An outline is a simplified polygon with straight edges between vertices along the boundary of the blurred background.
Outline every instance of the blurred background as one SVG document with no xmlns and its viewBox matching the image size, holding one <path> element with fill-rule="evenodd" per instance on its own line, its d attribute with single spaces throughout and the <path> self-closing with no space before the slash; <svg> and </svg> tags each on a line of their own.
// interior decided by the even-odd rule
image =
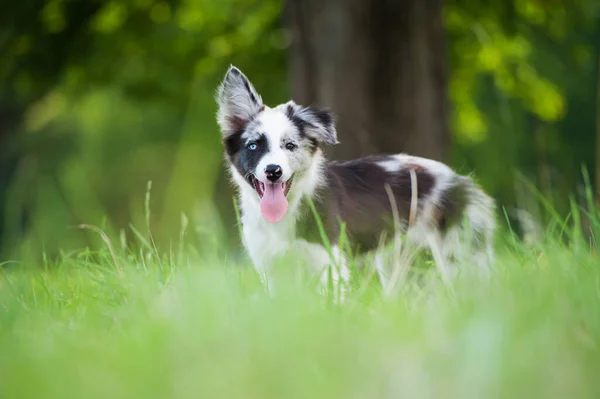
<svg viewBox="0 0 600 399">
<path fill-rule="evenodd" d="M 346 159 L 376 152 L 393 153 L 403 151 L 448 162 L 461 173 L 471 173 L 505 210 L 507 218 L 519 229 L 519 209 L 541 218 L 540 204 L 527 186 L 532 183 L 560 214 L 566 215 L 570 200 L 582 201 L 586 180 L 581 170 L 589 171 L 588 188 L 600 188 L 600 128 L 599 97 L 600 2 L 592 0 L 152 0 L 5 0 L 0 7 L 0 248 L 2 258 L 52 256 L 99 243 L 98 236 L 72 227 L 84 223 L 98 226 L 126 247 L 148 220 L 158 246 L 167 250 L 178 243 L 185 227 L 185 242 L 197 251 L 239 247 L 231 189 L 223 169 L 221 142 L 215 119 L 214 91 L 230 63 L 244 70 L 269 105 L 289 100 L 331 107 L 337 115 L 341 145 L 331 149 L 331 158 Z"/>
</svg>

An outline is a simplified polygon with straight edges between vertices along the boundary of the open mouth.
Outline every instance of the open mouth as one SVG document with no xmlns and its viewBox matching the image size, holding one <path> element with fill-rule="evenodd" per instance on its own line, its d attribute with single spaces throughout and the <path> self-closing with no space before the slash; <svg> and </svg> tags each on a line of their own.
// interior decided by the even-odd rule
<svg viewBox="0 0 600 399">
<path fill-rule="evenodd" d="M 285 196 L 288 194 L 292 184 L 292 179 L 290 178 L 287 182 L 273 184 L 269 183 L 264 183 L 257 179 L 253 174 L 249 174 L 247 179 L 254 188 L 257 193 L 262 200 L 266 188 L 266 184 L 273 186 L 281 185 L 281 187 Z"/>
<path fill-rule="evenodd" d="M 290 178 L 287 182 L 271 184 L 259 181 L 254 175 L 250 174 L 248 177 L 249 182 L 250 182 L 259 196 L 260 200 L 260 209 L 262 214 L 266 220 L 272 223 L 276 223 L 282 220 L 285 216 L 287 212 L 288 206 L 287 194 L 288 194 L 292 183 Z"/>
</svg>

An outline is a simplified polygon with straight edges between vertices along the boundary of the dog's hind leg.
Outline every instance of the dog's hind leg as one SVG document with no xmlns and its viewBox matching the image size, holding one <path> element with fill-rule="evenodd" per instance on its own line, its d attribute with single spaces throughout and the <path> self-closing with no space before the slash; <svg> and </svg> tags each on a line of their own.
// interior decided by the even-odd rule
<svg viewBox="0 0 600 399">
<path fill-rule="evenodd" d="M 398 288 L 406 283 L 409 271 L 413 264 L 417 255 L 423 250 L 423 245 L 408 238 L 407 233 L 398 232 L 390 242 L 384 246 L 381 245 L 373 255 L 373 263 L 376 270 L 385 295 L 394 295 Z"/>
<path fill-rule="evenodd" d="M 494 256 L 493 245 L 493 229 L 486 225 L 481 226 L 473 223 L 466 217 L 462 224 L 454 227 L 446 232 L 440 242 L 441 252 L 447 263 L 452 278 L 460 273 L 475 274 L 486 278 L 490 276 L 493 269 Z"/>
</svg>

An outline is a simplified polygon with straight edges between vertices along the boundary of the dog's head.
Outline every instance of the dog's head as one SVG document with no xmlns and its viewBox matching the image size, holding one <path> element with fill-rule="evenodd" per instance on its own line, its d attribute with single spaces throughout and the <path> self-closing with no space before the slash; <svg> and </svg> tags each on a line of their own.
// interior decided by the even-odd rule
<svg viewBox="0 0 600 399">
<path fill-rule="evenodd" d="M 262 99 L 245 75 L 238 69 L 231 66 L 217 92 L 218 113 L 217 117 L 223 136 L 223 141 L 227 158 L 234 170 L 255 192 L 264 217 L 271 222 L 278 222 L 286 215 L 288 202 L 286 198 L 295 179 L 303 176 L 320 157 L 323 146 L 338 143 L 333 117 L 328 111 L 312 107 L 302 107 L 291 101 L 271 108 L 263 104 Z"/>
</svg>

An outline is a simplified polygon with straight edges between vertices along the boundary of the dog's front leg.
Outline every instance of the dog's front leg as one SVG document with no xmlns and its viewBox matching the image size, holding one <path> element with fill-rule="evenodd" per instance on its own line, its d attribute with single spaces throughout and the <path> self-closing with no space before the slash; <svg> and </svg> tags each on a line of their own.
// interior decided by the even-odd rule
<svg viewBox="0 0 600 399">
<path fill-rule="evenodd" d="M 261 225 L 257 225 L 252 220 L 243 224 L 243 243 L 255 269 L 265 290 L 271 297 L 275 295 L 276 288 L 274 282 L 274 268 L 277 262 L 286 252 L 289 246 L 277 240 L 278 236 L 276 231 L 268 230 Z M 280 242 L 280 245 L 273 245 L 274 242 Z"/>
<path fill-rule="evenodd" d="M 349 289 L 350 273 L 345 256 L 337 246 L 333 246 L 331 249 L 331 256 L 329 256 L 329 262 L 322 268 L 321 283 L 326 293 L 331 288 L 333 291 L 333 297 L 334 303 L 339 304 L 343 303 L 346 297 L 346 294 Z"/>
<path fill-rule="evenodd" d="M 253 257 L 251 256 L 253 263 L 254 268 L 259 277 L 262 286 L 265 292 L 272 298 L 277 294 L 277 288 L 278 284 L 275 283 L 276 275 L 274 267 L 276 263 L 277 258 Z"/>
<path fill-rule="evenodd" d="M 265 291 L 269 296 L 269 297 L 273 297 L 275 290 L 273 279 L 267 269 L 257 268 L 255 267 L 256 270 L 258 274 L 263 287 Z"/>
<path fill-rule="evenodd" d="M 323 246 L 302 240 L 298 240 L 295 245 L 296 249 L 302 252 L 311 275 L 319 279 L 321 294 L 328 295 L 330 287 L 332 289 L 331 293 L 335 303 L 343 303 L 349 286 L 350 273 L 344 256 L 337 246 L 333 246 L 330 254 Z"/>
</svg>

